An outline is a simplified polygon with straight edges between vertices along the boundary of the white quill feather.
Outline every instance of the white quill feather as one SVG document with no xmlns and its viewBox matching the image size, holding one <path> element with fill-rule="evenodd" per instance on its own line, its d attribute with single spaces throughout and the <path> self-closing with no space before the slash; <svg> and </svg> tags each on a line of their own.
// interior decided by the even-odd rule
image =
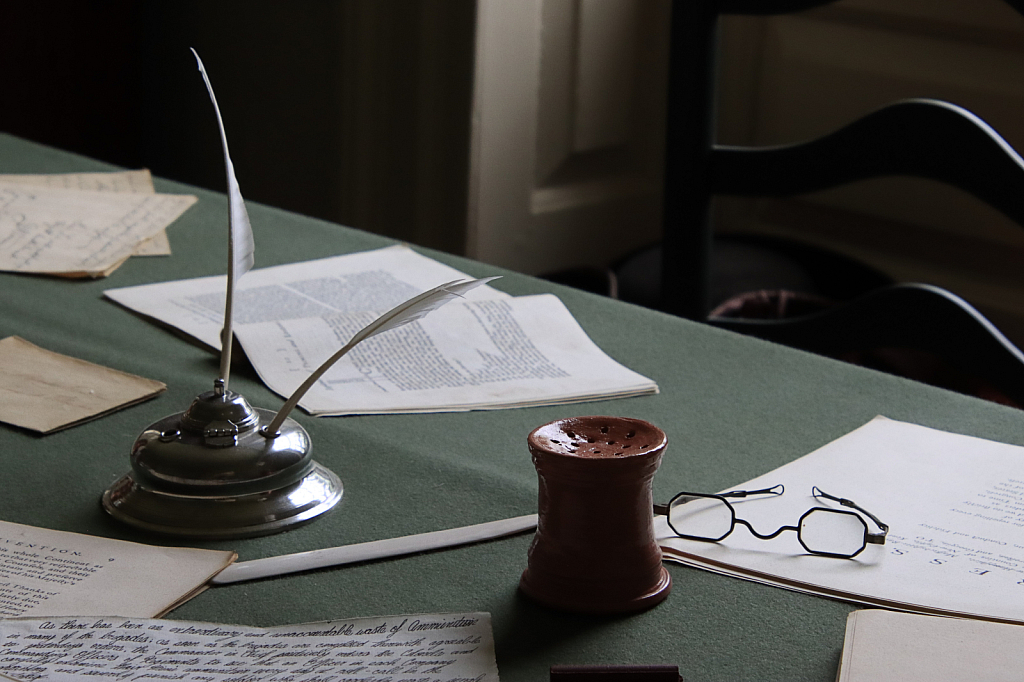
<svg viewBox="0 0 1024 682">
<path fill-rule="evenodd" d="M 359 343 L 372 336 L 398 327 L 422 318 L 454 298 L 461 297 L 467 292 L 476 287 L 498 278 L 490 277 L 481 279 L 454 281 L 437 286 L 402 303 L 382 315 L 359 331 L 338 351 L 312 373 L 288 399 L 265 430 L 263 434 L 271 438 L 276 436 L 283 421 L 305 394 L 327 370 Z"/>
<path fill-rule="evenodd" d="M 232 312 L 234 288 L 236 283 L 254 264 L 254 240 L 248 214 L 238 184 L 230 156 L 223 122 L 213 89 L 202 61 L 194 49 L 192 49 L 215 111 L 224 153 L 229 205 L 229 222 L 227 286 L 225 303 L 224 326 L 221 333 L 221 356 L 220 375 L 226 390 L 229 377 L 233 336 L 232 326 L 233 316 Z"/>
</svg>

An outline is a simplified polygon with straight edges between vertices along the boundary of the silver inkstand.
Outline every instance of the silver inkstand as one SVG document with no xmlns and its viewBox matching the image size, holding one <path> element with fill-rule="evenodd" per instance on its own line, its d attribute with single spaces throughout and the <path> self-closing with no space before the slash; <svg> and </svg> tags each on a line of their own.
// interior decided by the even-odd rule
<svg viewBox="0 0 1024 682">
<path fill-rule="evenodd" d="M 278 532 L 315 519 L 337 505 L 344 491 L 339 477 L 311 459 L 311 440 L 305 429 L 287 416 L 301 396 L 327 367 L 320 368 L 277 413 L 252 407 L 243 396 L 227 389 L 233 341 L 232 311 L 235 283 L 253 264 L 254 242 L 249 220 L 230 159 L 224 127 L 211 84 L 199 56 L 195 55 L 218 120 L 225 162 L 229 203 L 227 280 L 219 378 L 214 381 L 214 389 L 196 397 L 187 410 L 156 421 L 141 433 L 131 449 L 131 470 L 102 494 L 102 507 L 115 519 L 143 530 L 181 536 L 215 539 L 248 537 Z"/>
<path fill-rule="evenodd" d="M 146 531 L 211 539 L 249 537 L 274 533 L 312 520 L 333 508 L 342 498 L 343 486 L 337 475 L 311 459 L 311 438 L 298 423 L 287 417 L 274 435 L 265 432 L 276 413 L 252 407 L 242 395 L 224 388 L 224 380 L 216 379 L 214 389 L 198 395 L 186 411 L 165 417 L 149 426 L 136 440 L 130 454 L 131 471 L 113 484 L 102 496 L 103 507 L 113 518 Z"/>
<path fill-rule="evenodd" d="M 227 389 L 233 341 L 232 316 L 235 282 L 253 266 L 254 245 L 250 224 L 232 166 L 217 103 L 202 63 L 196 56 L 220 125 L 227 176 L 229 205 L 228 258 L 224 324 L 221 334 L 220 373 L 213 390 L 198 395 L 186 411 L 160 419 L 141 433 L 131 450 L 131 471 L 102 494 L 102 506 L 113 518 L 146 531 L 207 539 L 240 538 L 275 533 L 315 519 L 338 505 L 344 487 L 336 475 L 311 459 L 311 440 L 305 429 L 287 416 L 324 373 L 364 339 L 419 319 L 446 303 L 495 278 L 445 282 L 396 306 L 354 334 L 345 345 L 310 374 L 276 413 L 252 407 L 244 397 Z"/>
</svg>

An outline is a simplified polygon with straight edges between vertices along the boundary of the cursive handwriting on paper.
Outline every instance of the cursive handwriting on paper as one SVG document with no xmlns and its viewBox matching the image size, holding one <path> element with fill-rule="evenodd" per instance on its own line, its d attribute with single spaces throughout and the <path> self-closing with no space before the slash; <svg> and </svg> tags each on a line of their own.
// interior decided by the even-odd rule
<svg viewBox="0 0 1024 682">
<path fill-rule="evenodd" d="M 101 680 L 183 680 L 187 682 L 394 682 L 405 680 L 420 682 L 498 682 L 489 613 L 391 616 L 353 619 L 268 628 L 144 619 L 67 617 L 63 618 L 0 621 L 0 672 L 25 682 L 78 680 L 85 676 Z"/>
</svg>

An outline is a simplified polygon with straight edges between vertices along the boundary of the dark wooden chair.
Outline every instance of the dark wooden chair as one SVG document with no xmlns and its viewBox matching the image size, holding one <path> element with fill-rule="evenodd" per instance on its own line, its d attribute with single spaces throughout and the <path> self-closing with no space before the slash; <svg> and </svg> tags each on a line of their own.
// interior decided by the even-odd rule
<svg viewBox="0 0 1024 682">
<path fill-rule="evenodd" d="M 751 261 L 781 257 L 798 268 L 844 269 L 851 289 L 836 298 L 853 300 L 811 315 L 768 320 L 727 316 L 708 317 L 714 268 L 724 266 L 718 247 L 737 248 L 715 239 L 709 211 L 714 195 L 787 197 L 875 177 L 899 175 L 929 178 L 960 188 L 996 208 L 1024 227 L 1024 160 L 986 123 L 964 108 L 938 100 L 914 99 L 891 104 L 821 138 L 790 145 L 758 148 L 717 145 L 714 139 L 714 108 L 717 23 L 721 14 L 781 14 L 829 4 L 832 0 L 678 0 L 673 4 L 663 230 L 661 244 L 629 257 L 614 268 L 621 299 L 638 301 L 635 292 L 658 295 L 652 306 L 671 313 L 819 353 L 850 360 L 874 348 L 906 348 L 939 356 L 953 367 L 995 384 L 1014 401 L 1024 406 L 1024 355 L 967 302 L 934 286 L 899 286 L 868 294 L 875 286 L 887 284 L 885 276 L 842 256 L 809 247 L 794 257 L 777 243 L 746 243 Z M 770 281 L 750 288 L 787 288 L 784 275 L 781 286 Z M 1024 0 L 1004 0 L 1023 14 Z"/>
<path fill-rule="evenodd" d="M 709 318 L 713 325 L 824 355 L 849 361 L 1024 409 L 1024 354 L 978 311 L 961 298 L 942 288 L 923 284 L 895 284 L 874 291 L 850 301 L 833 305 L 814 313 L 781 319 L 762 319 L 727 317 Z"/>
</svg>

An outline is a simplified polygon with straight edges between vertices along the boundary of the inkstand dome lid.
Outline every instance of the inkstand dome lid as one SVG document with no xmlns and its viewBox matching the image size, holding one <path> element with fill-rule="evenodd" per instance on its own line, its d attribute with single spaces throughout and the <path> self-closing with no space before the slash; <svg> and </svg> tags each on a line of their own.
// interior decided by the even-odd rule
<svg viewBox="0 0 1024 682">
<path fill-rule="evenodd" d="M 213 390 L 198 395 L 186 411 L 160 419 L 142 432 L 131 449 L 131 470 L 103 494 L 102 505 L 113 517 L 141 529 L 182 536 L 206 538 L 235 538 L 274 533 L 310 520 L 333 508 L 342 496 L 343 486 L 337 476 L 311 458 L 311 441 L 305 430 L 293 419 L 285 419 L 275 436 L 266 435 L 260 427 L 274 417 L 275 412 L 253 408 L 243 396 L 226 389 L 219 378 Z"/>
</svg>

